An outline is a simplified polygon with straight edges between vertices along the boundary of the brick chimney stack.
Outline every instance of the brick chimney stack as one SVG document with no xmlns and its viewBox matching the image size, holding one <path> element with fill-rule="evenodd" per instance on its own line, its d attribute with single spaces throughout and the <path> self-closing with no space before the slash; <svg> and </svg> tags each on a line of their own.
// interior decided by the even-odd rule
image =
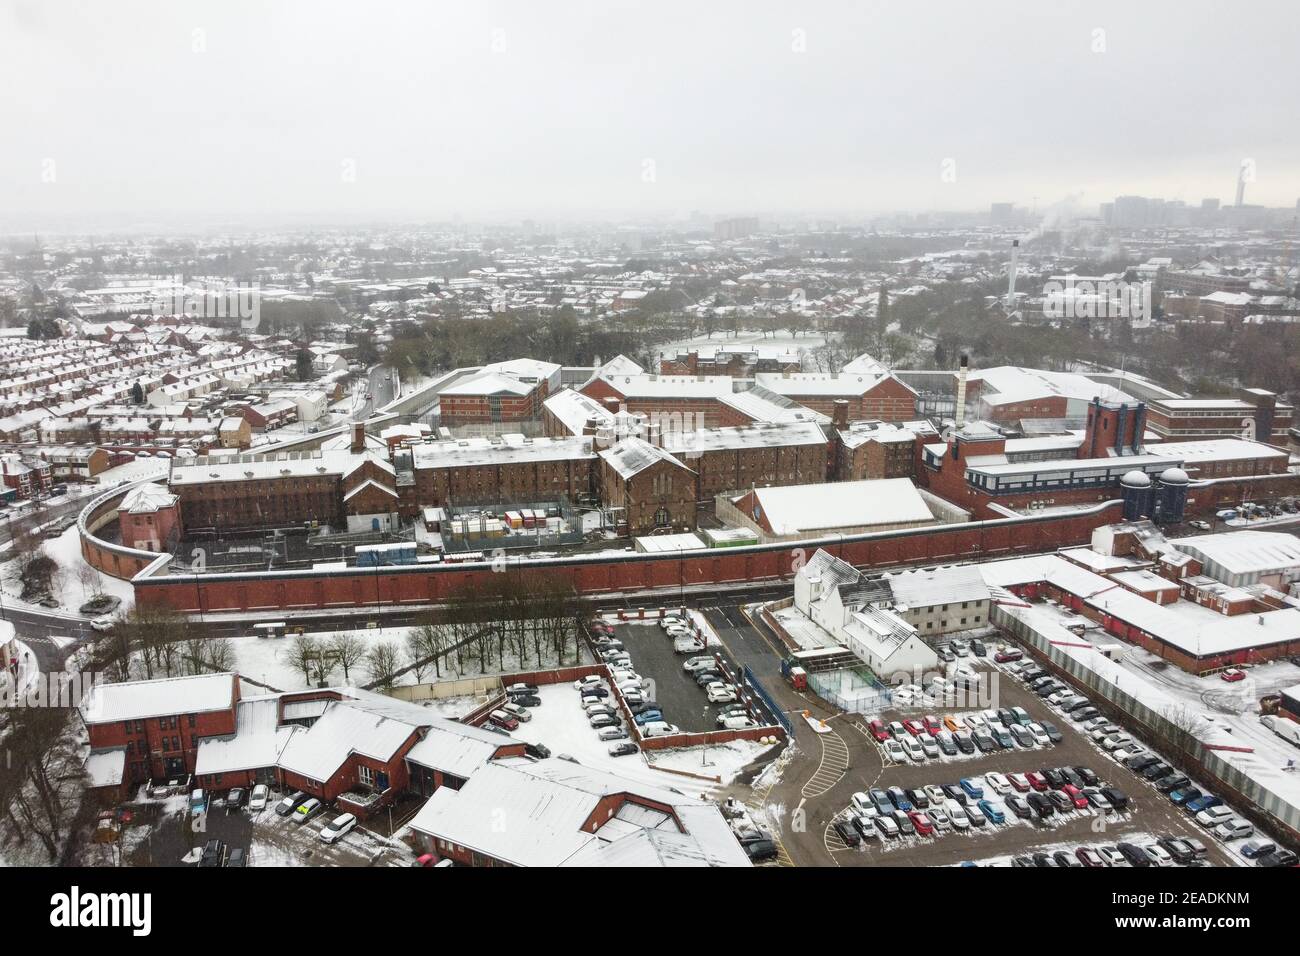
<svg viewBox="0 0 1300 956">
<path fill-rule="evenodd" d="M 835 399 L 833 406 L 833 413 L 832 418 L 834 426 L 838 429 L 844 429 L 848 427 L 849 403 L 847 399 Z"/>
<path fill-rule="evenodd" d="M 355 453 L 365 452 L 366 448 L 366 439 L 365 426 L 364 422 L 353 422 L 351 425 L 351 435 L 350 450 Z"/>
</svg>

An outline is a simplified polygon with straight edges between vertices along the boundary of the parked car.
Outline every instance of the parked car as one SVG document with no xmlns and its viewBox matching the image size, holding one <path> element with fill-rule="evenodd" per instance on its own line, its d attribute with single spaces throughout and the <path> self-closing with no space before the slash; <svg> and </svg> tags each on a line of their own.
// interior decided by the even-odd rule
<svg viewBox="0 0 1300 956">
<path fill-rule="evenodd" d="M 259 812 L 264 809 L 268 802 L 270 793 L 269 788 L 266 784 L 257 784 L 252 789 L 249 804 L 250 811 L 255 812 Z"/>
<path fill-rule="evenodd" d="M 1016 794 L 1006 797 L 1005 802 L 1009 809 L 1018 817 L 1024 819 L 1030 819 L 1035 813 L 1025 797 Z"/>
<path fill-rule="evenodd" d="M 225 863 L 225 868 L 243 868 L 247 867 L 247 854 L 244 848 L 235 847 L 230 850 Z"/>
<path fill-rule="evenodd" d="M 519 721 L 508 713 L 500 709 L 491 711 L 488 718 L 492 724 L 505 730 L 512 731 L 517 729 L 519 725 Z"/>
<path fill-rule="evenodd" d="M 868 723 L 868 729 L 872 737 L 878 742 L 883 742 L 891 738 L 883 722 L 877 718 L 873 718 Z"/>
<path fill-rule="evenodd" d="M 1237 668 L 1230 668 L 1223 671 L 1220 676 L 1223 681 L 1232 683 L 1244 680 L 1247 676 L 1245 672 Z"/>
<path fill-rule="evenodd" d="M 336 817 L 324 826 L 320 832 L 320 840 L 327 844 L 336 843 L 358 825 L 358 819 L 351 813 L 345 813 Z"/>
<path fill-rule="evenodd" d="M 988 799 L 978 801 L 977 806 L 979 810 L 989 822 L 996 825 L 1002 825 L 1005 821 L 1005 814 L 994 804 Z"/>
<path fill-rule="evenodd" d="M 218 839 L 211 839 L 206 842 L 200 856 L 198 864 L 199 868 L 215 868 L 221 866 L 226 852 L 226 844 Z"/>
<path fill-rule="evenodd" d="M 590 726 L 596 730 L 619 725 L 620 721 L 616 715 L 607 713 L 599 713 L 590 717 L 589 722 Z"/>
<path fill-rule="evenodd" d="M 637 744 L 629 742 L 621 742 L 611 745 L 608 749 L 608 754 L 612 757 L 617 757 L 630 755 L 639 752 Z"/>
<path fill-rule="evenodd" d="M 242 788 L 233 788 L 228 793 L 225 802 L 225 806 L 228 811 L 241 809 L 245 804 L 247 797 L 247 792 Z"/>
<path fill-rule="evenodd" d="M 301 825 L 305 823 L 323 811 L 324 807 L 321 801 L 315 798 L 309 798 L 294 809 L 292 818 L 294 823 Z"/>
<path fill-rule="evenodd" d="M 1101 792 L 1117 811 L 1124 811 L 1128 806 L 1130 801 L 1126 794 L 1114 787 L 1101 787 Z"/>
<path fill-rule="evenodd" d="M 1254 826 L 1246 820 L 1234 816 L 1217 825 L 1214 830 L 1216 836 L 1226 842 L 1254 836 Z"/>
<path fill-rule="evenodd" d="M 1244 842 L 1240 847 L 1238 852 L 1244 857 L 1248 859 L 1253 859 L 1274 852 L 1276 848 L 1275 844 L 1270 841 L 1262 839 L 1252 839 Z"/>
<path fill-rule="evenodd" d="M 1082 866 L 1092 868 L 1099 868 L 1107 866 L 1106 862 L 1096 850 L 1089 847 L 1082 847 L 1075 850 L 1075 855 Z"/>
<path fill-rule="evenodd" d="M 916 810 L 907 815 L 912 823 L 916 833 L 921 836 L 929 836 L 934 834 L 935 830 L 934 826 L 925 810 Z"/>
<path fill-rule="evenodd" d="M 295 791 L 279 801 L 275 808 L 275 814 L 286 817 L 293 813 L 303 802 L 309 799 L 309 795 L 302 791 Z"/>
<path fill-rule="evenodd" d="M 899 741 L 894 739 L 890 739 L 883 744 L 886 756 L 892 761 L 898 763 L 902 763 L 907 761 L 907 755 Z"/>
<path fill-rule="evenodd" d="M 833 829 L 837 835 L 846 846 L 851 847 L 856 847 L 860 845 L 862 838 L 856 826 L 845 820 L 836 820 L 833 825 Z"/>
<path fill-rule="evenodd" d="M 1081 792 L 1092 808 L 1105 812 L 1115 809 L 1109 800 L 1098 788 L 1092 787 L 1085 787 Z"/>
<path fill-rule="evenodd" d="M 625 729 L 620 725 L 599 728 L 596 735 L 598 740 L 602 742 L 611 742 L 619 740 L 626 739 L 628 735 Z"/>
</svg>

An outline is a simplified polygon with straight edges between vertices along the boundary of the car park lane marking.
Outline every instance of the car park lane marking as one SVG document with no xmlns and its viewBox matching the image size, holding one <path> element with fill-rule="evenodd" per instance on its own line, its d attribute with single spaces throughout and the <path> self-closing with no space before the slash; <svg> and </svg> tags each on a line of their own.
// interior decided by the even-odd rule
<svg viewBox="0 0 1300 956">
<path fill-rule="evenodd" d="M 816 735 L 822 746 L 822 754 L 818 769 L 805 783 L 801 791 L 803 797 L 808 798 L 820 796 L 836 785 L 845 775 L 849 766 L 849 750 L 843 738 L 834 730 Z"/>
<path fill-rule="evenodd" d="M 751 816 L 756 819 L 762 819 L 765 815 L 765 808 L 767 800 L 775 783 L 769 783 L 761 792 L 751 791 L 751 795 L 746 804 Z M 770 830 L 772 841 L 777 849 L 776 864 L 794 868 L 795 864 L 789 855 L 776 831 Z"/>
</svg>

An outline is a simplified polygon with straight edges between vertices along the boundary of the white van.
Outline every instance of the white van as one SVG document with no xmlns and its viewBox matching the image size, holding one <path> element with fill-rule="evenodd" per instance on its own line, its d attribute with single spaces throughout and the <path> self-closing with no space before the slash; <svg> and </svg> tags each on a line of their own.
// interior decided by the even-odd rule
<svg viewBox="0 0 1300 956">
<path fill-rule="evenodd" d="M 746 716 L 732 716 L 721 719 L 720 724 L 723 729 L 743 729 L 758 726 L 757 722 Z"/>
<path fill-rule="evenodd" d="M 527 709 L 515 703 L 507 703 L 502 705 L 502 709 L 520 721 L 526 722 L 531 720 L 531 712 Z"/>
<path fill-rule="evenodd" d="M 674 652 L 680 654 L 687 654 L 696 653 L 704 650 L 705 645 L 703 640 L 692 636 L 683 636 L 674 639 Z"/>
<path fill-rule="evenodd" d="M 640 728 L 641 735 L 644 737 L 653 737 L 666 736 L 681 733 L 680 729 L 674 725 L 664 721 L 649 721 Z"/>
</svg>

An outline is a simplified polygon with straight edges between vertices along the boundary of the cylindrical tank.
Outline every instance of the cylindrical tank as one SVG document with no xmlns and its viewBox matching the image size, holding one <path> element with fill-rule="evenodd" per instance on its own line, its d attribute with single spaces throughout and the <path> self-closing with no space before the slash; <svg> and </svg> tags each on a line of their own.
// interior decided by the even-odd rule
<svg viewBox="0 0 1300 956">
<path fill-rule="evenodd" d="M 1182 468 L 1170 467 L 1159 475 L 1157 493 L 1157 520 L 1163 524 L 1176 524 L 1183 521 L 1190 478 Z"/>
<path fill-rule="evenodd" d="M 1136 469 L 1125 474 L 1121 480 L 1121 486 L 1123 505 L 1123 516 L 1126 521 L 1138 520 L 1150 514 L 1152 484 L 1148 475 Z"/>
</svg>

